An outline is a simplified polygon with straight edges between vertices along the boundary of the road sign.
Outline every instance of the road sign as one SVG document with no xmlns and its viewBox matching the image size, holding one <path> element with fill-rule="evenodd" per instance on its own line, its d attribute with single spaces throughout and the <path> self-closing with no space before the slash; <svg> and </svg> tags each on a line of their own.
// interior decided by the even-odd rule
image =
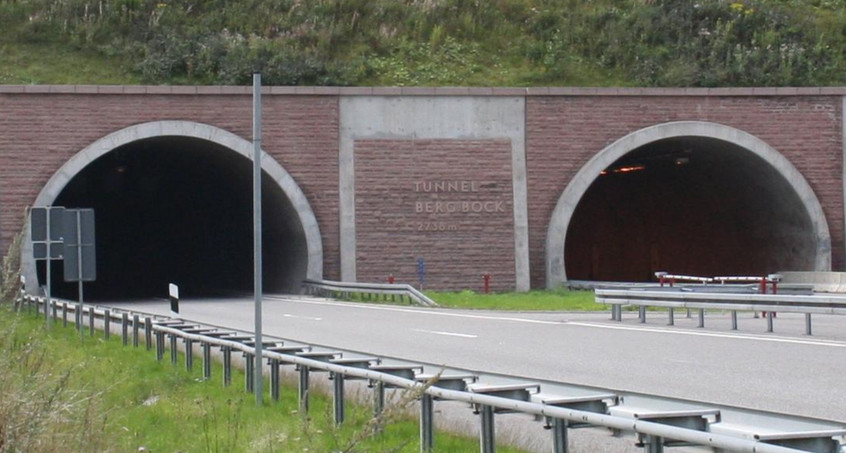
<svg viewBox="0 0 846 453">
<path fill-rule="evenodd" d="M 425 275 L 425 263 L 423 258 L 419 258 L 418 261 L 418 277 L 421 291 L 424 285 Z"/>
<path fill-rule="evenodd" d="M 36 207 L 32 208 L 30 213 L 31 219 L 30 225 L 31 229 L 31 235 L 33 246 L 33 256 L 35 260 L 56 259 L 62 259 L 63 247 L 62 243 L 63 239 L 63 229 L 65 213 L 65 207 L 60 207 L 53 206 L 49 207 Z"/>
<path fill-rule="evenodd" d="M 64 281 L 69 282 L 88 282 L 96 280 L 95 226 L 94 209 L 67 209 L 65 213 L 64 230 L 65 234 L 64 247 Z"/>
</svg>

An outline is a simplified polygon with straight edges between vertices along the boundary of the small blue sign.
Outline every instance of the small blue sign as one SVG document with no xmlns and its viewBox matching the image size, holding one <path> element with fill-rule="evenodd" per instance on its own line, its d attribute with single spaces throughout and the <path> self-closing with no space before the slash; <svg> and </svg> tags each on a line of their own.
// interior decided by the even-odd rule
<svg viewBox="0 0 846 453">
<path fill-rule="evenodd" d="M 418 258 L 418 276 L 420 287 L 422 288 L 424 284 L 425 274 L 425 263 L 423 258 Z"/>
</svg>

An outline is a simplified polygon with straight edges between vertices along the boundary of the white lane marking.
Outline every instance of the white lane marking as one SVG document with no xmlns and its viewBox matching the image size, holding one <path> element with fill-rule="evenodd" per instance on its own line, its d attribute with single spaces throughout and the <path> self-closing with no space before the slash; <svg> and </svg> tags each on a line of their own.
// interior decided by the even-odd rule
<svg viewBox="0 0 846 453">
<path fill-rule="evenodd" d="M 283 314 L 283 317 L 289 318 L 300 319 L 311 320 L 318 321 L 322 321 L 322 318 L 318 317 L 313 317 L 303 316 L 288 314 Z"/>
<path fill-rule="evenodd" d="M 470 319 L 517 322 L 534 324 L 553 325 L 569 325 L 585 327 L 660 333 L 733 339 L 740 339 L 767 342 L 801 344 L 819 346 L 830 346 L 842 348 L 846 348 L 846 343 L 831 341 L 830 342 L 794 339 L 783 337 L 764 337 L 739 334 L 730 334 L 703 332 L 695 332 L 683 330 L 675 330 L 647 327 L 638 327 L 620 326 L 595 323 L 564 321 L 549 321 L 510 317 L 504 317 L 441 312 L 428 309 L 408 309 L 393 307 L 387 307 L 350 303 L 341 303 L 325 301 L 314 301 L 280 298 L 290 302 L 318 305 L 326 305 L 350 308 L 388 311 L 410 313 Z M 562 316 L 567 314 L 562 312 Z"/>
<path fill-rule="evenodd" d="M 428 330 L 420 329 L 411 329 L 414 331 L 418 332 L 434 334 L 447 336 L 451 336 L 465 338 L 478 338 L 478 336 L 476 335 L 456 333 L 451 332 L 437 331 Z"/>
<path fill-rule="evenodd" d="M 569 322 L 566 324 L 577 326 L 617 330 L 637 331 L 672 334 L 679 335 L 698 336 L 747 340 L 770 342 L 822 346 L 829 346 L 833 347 L 846 348 L 846 343 L 830 342 L 830 341 L 794 339 L 785 337 L 768 337 L 752 336 L 740 334 L 729 334 L 710 332 L 696 332 L 684 330 L 676 330 L 648 327 L 641 327 L 619 326 L 592 323 L 576 322 Z"/>
<path fill-rule="evenodd" d="M 376 310 L 397 312 L 421 314 L 433 316 L 439 316 L 472 319 L 492 320 L 517 322 L 550 325 L 561 325 L 565 322 L 537 320 L 522 318 L 461 314 L 462 313 L 450 313 L 434 311 L 426 311 L 430 309 L 421 309 L 417 310 L 391 307 L 385 307 L 351 303 L 340 303 L 324 301 L 310 301 L 290 299 L 283 299 L 289 302 L 327 306 L 336 306 L 348 308 Z"/>
</svg>

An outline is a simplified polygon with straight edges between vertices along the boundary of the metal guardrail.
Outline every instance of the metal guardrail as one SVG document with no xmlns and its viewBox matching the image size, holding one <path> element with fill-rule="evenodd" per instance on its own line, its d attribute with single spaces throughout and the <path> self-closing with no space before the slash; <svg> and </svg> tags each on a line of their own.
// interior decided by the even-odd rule
<svg viewBox="0 0 846 453">
<path fill-rule="evenodd" d="M 307 294 L 324 296 L 348 300 L 353 293 L 362 295 L 369 300 L 376 300 L 380 297 L 391 296 L 393 302 L 398 296 L 402 303 L 406 297 L 411 302 L 420 305 L 431 307 L 438 307 L 437 303 L 409 284 L 389 284 L 345 282 L 305 279 L 302 285 Z"/>
<path fill-rule="evenodd" d="M 732 315 L 732 329 L 737 331 L 737 311 L 766 312 L 769 333 L 773 331 L 773 317 L 776 312 L 805 313 L 806 334 L 812 335 L 811 314 L 825 314 L 846 315 L 846 296 L 820 295 L 791 295 L 720 293 L 703 291 L 679 290 L 609 289 L 596 288 L 595 302 L 612 305 L 612 320 L 622 321 L 622 305 L 640 307 L 639 314 L 642 323 L 646 320 L 646 307 L 661 307 L 668 308 L 669 324 L 674 324 L 674 309 L 699 309 L 699 327 L 704 327 L 704 314 L 706 309 L 730 310 Z"/>
<path fill-rule="evenodd" d="M 328 372 L 333 382 L 334 422 L 340 425 L 344 420 L 344 381 L 354 379 L 365 379 L 374 387 L 377 415 L 384 409 L 384 393 L 387 388 L 408 389 L 420 400 L 420 452 L 430 452 L 434 447 L 434 401 L 444 400 L 468 403 L 480 415 L 481 429 L 480 444 L 482 453 L 495 452 L 494 414 L 519 413 L 535 415 L 538 420 L 544 420 L 553 433 L 553 452 L 560 453 L 568 452 L 567 433 L 569 429 L 588 427 L 608 428 L 617 432 L 634 432 L 647 453 L 661 453 L 665 447 L 688 445 L 708 447 L 722 451 L 770 453 L 842 453 L 839 439 L 846 435 L 846 427 L 777 432 L 751 426 L 735 435 L 727 426 L 717 430 L 720 423 L 720 410 L 711 408 L 675 411 L 639 409 L 619 405 L 624 398 L 613 393 L 603 392 L 575 397 L 543 393 L 539 384 L 486 385 L 477 382 L 477 375 L 439 373 L 426 375 L 422 365 L 384 365 L 378 357 L 343 358 L 339 351 L 313 351 L 309 345 L 284 345 L 282 339 L 264 342 L 262 355 L 270 365 L 271 397 L 279 400 L 279 367 L 286 365 L 294 365 L 299 373 L 299 406 L 301 411 L 308 411 L 310 372 Z M 223 357 L 223 384 L 231 385 L 232 352 L 239 352 L 245 356 L 245 389 L 252 392 L 255 341 L 250 334 L 175 319 L 141 315 L 124 311 L 24 295 L 25 308 L 30 311 L 32 306 L 57 322 L 60 308 L 65 326 L 68 313 L 73 312 L 75 325 L 83 334 L 86 314 L 89 322 L 90 335 L 94 336 L 95 318 L 103 320 L 104 336 L 109 337 L 112 322 L 120 322 L 123 344 L 139 347 L 140 328 L 144 329 L 146 349 L 151 350 L 155 346 L 157 359 L 163 361 L 167 345 L 173 365 L 179 364 L 179 339 L 183 342 L 185 366 L 190 371 L 193 367 L 194 346 L 199 345 L 203 355 L 203 378 L 211 379 L 211 347 L 219 348 Z"/>
</svg>

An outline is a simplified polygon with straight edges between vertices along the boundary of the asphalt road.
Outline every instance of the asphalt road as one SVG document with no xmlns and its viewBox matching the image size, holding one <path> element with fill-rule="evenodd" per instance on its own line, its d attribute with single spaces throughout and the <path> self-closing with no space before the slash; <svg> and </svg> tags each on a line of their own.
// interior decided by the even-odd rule
<svg viewBox="0 0 846 453">
<path fill-rule="evenodd" d="M 709 315 L 706 329 L 695 329 L 695 320 L 676 315 L 676 327 L 668 327 L 660 314 L 651 314 L 648 324 L 639 324 L 631 313 L 623 323 L 610 322 L 608 313 L 515 313 L 417 308 L 336 302 L 318 299 L 268 296 L 263 304 L 264 334 L 310 343 L 461 368 L 656 395 L 846 422 L 846 317 L 815 316 L 815 337 L 804 336 L 804 317 L 781 314 L 776 320 L 776 334 L 764 334 L 765 321 L 742 313 L 739 332 L 728 331 L 728 315 Z M 182 301 L 179 314 L 186 319 L 251 332 L 254 318 L 252 298 Z M 167 302 L 132 303 L 134 310 L 167 315 Z M 114 304 L 127 308 L 128 303 Z"/>
</svg>

